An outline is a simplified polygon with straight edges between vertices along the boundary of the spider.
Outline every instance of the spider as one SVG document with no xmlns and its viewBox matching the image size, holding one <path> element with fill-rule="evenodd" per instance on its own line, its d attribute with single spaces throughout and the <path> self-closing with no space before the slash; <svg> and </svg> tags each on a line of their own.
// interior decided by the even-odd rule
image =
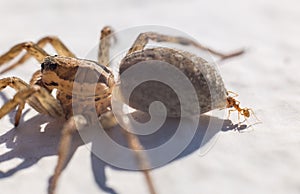
<svg viewBox="0 0 300 194">
<path fill-rule="evenodd" d="M 16 45 L 0 57 L 0 65 L 7 63 L 19 55 L 24 49 L 26 52 L 18 61 L 1 72 L 3 73 L 12 69 L 24 63 L 28 58 L 32 56 L 41 64 L 40 69 L 34 73 L 29 83 L 28 83 L 17 77 L 9 77 L 0 79 L 0 91 L 8 86 L 17 91 L 14 97 L 3 105 L 0 109 L 0 118 L 17 108 L 15 119 L 15 126 L 18 126 L 25 103 L 28 104 L 39 113 L 49 115 L 56 118 L 64 116 L 66 120 L 61 132 L 61 137 L 58 149 L 58 159 L 55 170 L 48 189 L 49 194 L 54 194 L 57 183 L 66 161 L 72 139 L 72 134 L 77 130 L 96 122 L 101 121 L 105 130 L 117 124 L 111 111 L 111 103 L 112 91 L 115 85 L 114 76 L 109 67 L 109 49 L 111 45 L 111 39 L 113 32 L 111 28 L 107 26 L 102 29 L 101 34 L 97 62 L 78 58 L 63 44 L 61 40 L 54 36 L 48 36 L 41 39 L 36 43 L 30 42 L 24 42 Z M 145 52 L 150 49 L 144 49 L 149 40 L 160 42 L 169 42 L 184 45 L 191 45 L 197 48 L 208 51 L 222 59 L 226 59 L 232 57 L 240 55 L 244 51 L 240 51 L 228 54 L 223 54 L 212 49 L 205 47 L 198 43 L 187 38 L 165 35 L 153 32 L 146 32 L 139 35 L 127 53 L 125 59 Z M 142 148 L 141 144 L 136 136 L 132 134 L 127 134 L 128 143 L 130 148 L 134 151 Z M 75 92 L 73 86 L 78 68 L 84 69 L 80 74 L 84 79 L 78 83 L 80 90 Z M 150 193 L 155 194 L 156 192 L 150 177 L 148 170 L 142 170 L 146 178 Z M 58 55 L 51 56 L 42 48 L 47 44 L 52 45 Z M 89 76 L 96 76 L 100 77 L 96 83 L 91 83 L 87 80 Z M 73 109 L 80 109 L 81 115 L 73 115 Z M 152 51 L 156 51 L 169 52 L 171 49 L 162 50 L 153 48 Z M 91 85 L 95 86 L 96 90 L 90 91 L 87 89 Z M 96 118 L 90 111 L 95 108 L 96 110 Z M 55 98 L 51 93 L 55 88 L 57 90 Z M 137 157 L 141 163 L 146 163 L 141 157 Z"/>
</svg>

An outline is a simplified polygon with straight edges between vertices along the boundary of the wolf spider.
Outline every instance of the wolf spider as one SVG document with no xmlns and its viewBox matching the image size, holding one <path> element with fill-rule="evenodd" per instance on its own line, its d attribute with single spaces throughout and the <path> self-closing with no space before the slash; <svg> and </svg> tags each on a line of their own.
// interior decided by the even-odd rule
<svg viewBox="0 0 300 194">
<path fill-rule="evenodd" d="M 59 178 L 66 162 L 72 139 L 72 134 L 77 130 L 94 123 L 100 121 L 105 129 L 109 128 L 117 124 L 111 112 L 111 97 L 113 88 L 115 84 L 114 76 L 109 68 L 109 49 L 111 44 L 110 39 L 113 32 L 110 27 L 104 27 L 101 32 L 98 56 L 98 62 L 77 58 L 56 36 L 48 36 L 41 39 L 36 43 L 30 42 L 24 42 L 16 45 L 0 57 L 0 65 L 7 63 L 19 55 L 24 50 L 27 52 L 16 62 L 1 72 L 3 73 L 12 69 L 24 63 L 28 58 L 32 56 L 41 64 L 40 69 L 34 73 L 29 83 L 28 83 L 17 77 L 0 78 L 0 91 L 8 86 L 17 91 L 14 97 L 3 105 L 0 109 L 0 118 L 17 108 L 15 119 L 15 126 L 18 126 L 25 103 L 28 104 L 39 113 L 49 115 L 56 118 L 61 117 L 65 117 L 66 121 L 61 132 L 61 137 L 58 150 L 58 159 L 55 170 L 48 189 L 49 194 L 55 193 L 55 189 Z M 224 59 L 240 55 L 242 51 L 233 53 L 226 55 L 201 45 L 187 38 L 164 35 L 152 32 L 147 32 L 140 34 L 127 53 L 126 57 L 136 52 L 142 52 L 149 40 L 160 42 L 170 42 L 185 45 L 191 45 L 197 48 L 208 51 Z M 75 76 L 79 67 L 84 69 L 84 71 L 80 71 L 78 76 L 88 79 L 89 75 L 100 77 L 96 83 L 90 83 L 87 79 L 77 84 L 81 86 L 79 91 L 74 91 L 73 85 L 76 81 Z M 143 148 L 135 135 L 126 133 L 129 147 L 134 151 Z M 141 169 L 145 175 L 149 190 L 152 194 L 156 193 L 149 174 L 149 170 Z M 42 48 L 47 44 L 52 45 L 58 55 L 51 56 Z M 80 115 L 73 115 L 74 108 L 82 111 Z M 137 157 L 141 164 L 146 163 L 142 157 Z M 55 88 L 57 90 L 55 98 L 51 93 Z M 97 116 L 93 115 L 91 109 L 96 109 Z M 92 91 L 88 91 L 89 85 L 96 89 Z"/>
</svg>

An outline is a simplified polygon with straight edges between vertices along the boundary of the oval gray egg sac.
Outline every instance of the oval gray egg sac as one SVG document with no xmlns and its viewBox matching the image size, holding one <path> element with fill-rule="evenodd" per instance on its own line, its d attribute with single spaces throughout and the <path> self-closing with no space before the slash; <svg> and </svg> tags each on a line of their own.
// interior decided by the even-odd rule
<svg viewBox="0 0 300 194">
<path fill-rule="evenodd" d="M 185 106 L 184 109 L 188 111 L 190 114 L 194 115 L 199 113 L 199 111 L 195 111 L 195 106 L 199 106 L 200 110 L 200 114 L 207 112 L 211 110 L 224 108 L 226 105 L 226 99 L 227 97 L 224 83 L 215 65 L 209 63 L 203 59 L 195 55 L 188 52 L 161 47 L 158 47 L 135 52 L 129 55 L 122 60 L 119 68 L 121 87 L 121 93 L 127 90 L 128 86 L 132 86 L 137 80 L 136 78 L 142 75 L 130 76 L 121 76 L 124 72 L 134 65 L 141 63 L 151 66 L 152 64 L 163 63 L 171 64 L 179 69 L 192 84 L 195 90 L 197 96 L 193 99 L 198 99 L 198 103 L 191 99 Z M 148 113 L 150 104 L 155 101 L 159 101 L 163 103 L 167 110 L 167 117 L 181 117 L 181 104 L 178 97 L 173 89 L 166 84 L 156 81 L 146 81 L 137 86 L 130 95 L 129 102 L 129 106 L 136 109 Z M 174 86 L 180 90 L 185 90 L 187 89 L 179 85 Z M 155 69 L 156 72 L 164 71 L 163 67 Z M 172 79 L 176 80 L 176 76 Z M 185 92 L 189 94 L 188 90 Z"/>
</svg>

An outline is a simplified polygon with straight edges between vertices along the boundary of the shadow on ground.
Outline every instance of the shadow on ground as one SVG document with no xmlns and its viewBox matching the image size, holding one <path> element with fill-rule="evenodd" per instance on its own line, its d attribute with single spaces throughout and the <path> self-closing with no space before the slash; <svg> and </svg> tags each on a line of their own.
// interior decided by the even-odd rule
<svg viewBox="0 0 300 194">
<path fill-rule="evenodd" d="M 18 128 L 13 128 L 6 133 L 0 136 L 0 145 L 3 144 L 10 150 L 0 156 L 0 163 L 16 158 L 24 159 L 22 160 L 24 161 L 9 170 L 5 169 L 5 172 L 0 169 L 0 179 L 9 177 L 21 170 L 28 168 L 36 164 L 41 158 L 48 156 L 57 155 L 57 147 L 59 142 L 61 129 L 65 120 L 63 119 L 56 120 L 44 115 L 38 115 L 25 122 L 21 122 Z M 199 124 L 196 133 L 191 141 L 184 150 L 174 159 L 171 162 L 178 160 L 198 150 L 209 141 L 216 136 L 220 129 L 212 130 L 208 132 L 206 131 L 209 121 L 213 122 L 222 123 L 222 131 L 230 130 L 234 128 L 229 120 L 223 120 L 213 117 L 202 115 L 199 120 Z M 106 165 L 116 169 L 123 170 L 112 166 L 91 153 L 91 158 L 92 170 L 94 175 L 95 181 L 100 188 L 104 191 L 111 194 L 116 194 L 117 192 L 106 184 L 107 180 L 105 172 Z M 141 137 L 140 139 L 144 147 L 149 148 L 162 143 L 172 136 L 174 132 L 174 126 L 176 126 L 177 120 L 175 119 L 168 119 L 162 127 L 157 133 L 149 138 Z M 83 141 L 78 133 L 76 133 L 73 138 L 73 142 L 69 158 L 70 160 L 78 147 L 84 145 Z M 125 141 L 120 132 L 120 127 L 115 127 L 107 132 L 112 139 L 117 140 L 124 143 Z M 46 122 L 47 124 L 43 132 L 41 132 L 41 125 L 45 124 Z M 9 117 L 13 117 L 12 113 Z M 13 122 L 14 118 L 10 120 Z"/>
</svg>

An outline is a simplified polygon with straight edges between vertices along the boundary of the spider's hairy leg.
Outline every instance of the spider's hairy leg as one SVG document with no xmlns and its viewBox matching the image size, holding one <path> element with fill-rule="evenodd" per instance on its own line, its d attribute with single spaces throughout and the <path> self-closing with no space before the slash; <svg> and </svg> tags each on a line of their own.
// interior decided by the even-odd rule
<svg viewBox="0 0 300 194">
<path fill-rule="evenodd" d="M 118 125 L 118 122 L 115 117 L 112 111 L 109 111 L 103 114 L 101 114 L 101 117 L 100 115 L 99 120 L 103 128 L 103 129 L 107 130 L 112 128 Z"/>
<path fill-rule="evenodd" d="M 75 57 L 75 56 L 65 45 L 58 37 L 54 36 L 46 36 L 37 41 L 36 45 L 41 48 L 43 48 L 48 44 L 50 44 L 60 56 Z M 2 71 L 1 73 L 7 72 L 8 71 L 26 62 L 30 57 L 31 56 L 30 53 L 26 53 L 16 62 L 7 68 Z"/>
<path fill-rule="evenodd" d="M 0 79 L 0 90 L 1 90 L 8 86 L 16 90 L 17 92 L 12 100 L 9 101 L 2 106 L 0 110 L 0 118 L 1 118 L 19 105 L 16 115 L 15 120 L 15 125 L 17 126 L 19 122 L 20 116 L 26 102 L 31 106 L 37 111 L 41 113 L 47 114 L 54 117 L 59 117 L 63 115 L 62 109 L 60 105 L 54 97 L 44 88 L 37 85 L 31 85 L 31 86 L 19 78 L 15 77 L 10 77 L 6 78 Z"/>
<path fill-rule="evenodd" d="M 29 55 L 33 56 L 39 63 L 42 63 L 45 57 L 49 56 L 44 50 L 35 44 L 31 42 L 26 42 L 15 45 L 14 47 L 13 47 L 7 52 L 0 56 L 0 66 L 10 61 L 19 55 L 23 49 L 25 49 Z M 5 71 L 0 72 L 1 73 L 2 73 L 8 70 L 3 70 Z"/>
<path fill-rule="evenodd" d="M 127 132 L 127 131 L 123 129 L 123 131 L 122 131 L 126 138 L 129 146 L 133 151 L 137 160 L 139 167 L 144 174 L 150 193 L 151 194 L 157 194 L 152 179 L 150 175 L 150 169 L 149 171 L 150 166 L 148 162 L 147 156 L 140 151 L 145 150 L 141 144 L 138 138 L 135 134 Z"/>
<path fill-rule="evenodd" d="M 109 50 L 111 46 L 111 38 L 115 38 L 113 35 L 113 31 L 111 27 L 107 26 L 105 26 L 101 31 L 100 41 L 98 51 L 98 63 L 102 65 L 109 66 L 109 61 L 110 59 Z"/>
<path fill-rule="evenodd" d="M 4 78 L 0 79 L 0 91 L 8 86 L 9 86 L 18 91 L 19 90 L 24 89 L 30 86 L 24 81 L 19 78 L 15 77 L 6 77 L 8 78 Z"/>
<path fill-rule="evenodd" d="M 47 36 L 42 38 L 35 44 L 37 45 L 41 48 L 44 48 L 46 44 L 50 44 L 60 56 L 72 57 L 74 58 L 76 57 L 67 47 L 58 37 L 54 36 Z M 25 58 L 25 55 L 24 56 Z"/>
<path fill-rule="evenodd" d="M 44 88 L 37 85 L 29 86 L 31 87 L 38 87 L 38 92 L 34 93 L 32 97 L 28 99 L 28 104 L 40 113 L 50 115 L 48 116 L 54 117 L 54 118 L 63 116 L 64 114 L 61 104 L 59 103 L 57 99 L 56 99 L 50 94 L 48 90 Z"/>
<path fill-rule="evenodd" d="M 0 109 L 0 118 L 1 118 L 13 109 L 18 105 L 19 105 L 18 108 L 17 112 L 15 116 L 15 126 L 17 126 L 21 117 L 22 111 L 23 110 L 25 105 L 25 101 L 19 101 L 20 99 L 17 98 L 27 97 L 26 96 L 26 92 L 21 95 L 17 96 L 16 94 L 15 99 L 15 100 L 7 104 L 7 107 L 3 107 Z M 13 88 L 18 91 L 19 90 L 26 89 L 28 88 L 28 84 L 22 80 L 16 77 L 8 77 L 10 78 L 6 78 L 0 79 L 0 91 L 6 87 L 9 86 Z M 30 91 L 26 91 L 29 92 L 30 95 Z M 18 100 L 19 102 L 18 104 Z M 3 108 L 3 111 L 2 109 Z"/>
<path fill-rule="evenodd" d="M 136 51 L 143 50 L 149 41 L 150 40 L 157 42 L 167 42 L 196 47 L 197 48 L 202 50 L 207 51 L 215 55 L 220 57 L 222 60 L 226 59 L 240 55 L 244 53 L 244 50 L 241 50 L 227 54 L 225 54 L 210 48 L 202 45 L 195 41 L 188 38 L 176 36 L 173 36 L 161 34 L 154 32 L 146 32 L 139 34 L 139 35 L 132 46 L 129 50 L 127 54 L 127 55 L 132 53 Z"/>
<path fill-rule="evenodd" d="M 67 161 L 69 153 L 73 135 L 76 130 L 80 130 L 88 124 L 87 120 L 84 116 L 80 115 L 74 115 L 66 122 L 62 130 L 62 133 L 58 149 L 58 160 L 57 164 L 55 168 L 54 174 L 51 180 L 48 191 L 49 194 L 54 194 L 57 184 L 59 178 L 63 169 L 64 169 L 66 161 Z"/>
<path fill-rule="evenodd" d="M 27 99 L 35 93 L 37 92 L 37 88 L 31 87 L 32 88 L 27 88 L 20 91 L 13 97 L 13 99 L 5 103 L 0 109 L 0 119 L 18 106 L 18 109 L 15 118 L 15 126 L 18 126 L 21 114 L 25 104 L 26 99 Z"/>
</svg>

